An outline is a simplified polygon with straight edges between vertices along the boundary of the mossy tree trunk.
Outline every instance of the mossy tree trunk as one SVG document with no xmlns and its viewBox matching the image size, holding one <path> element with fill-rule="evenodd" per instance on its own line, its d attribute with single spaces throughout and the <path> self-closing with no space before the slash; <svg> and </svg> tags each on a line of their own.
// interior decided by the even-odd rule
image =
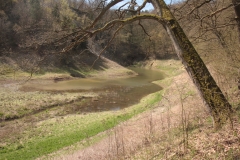
<svg viewBox="0 0 240 160">
<path fill-rule="evenodd" d="M 232 112 L 232 108 L 213 78 L 208 70 L 206 66 L 189 40 L 167 6 L 164 0 L 144 0 L 143 5 L 139 7 L 139 13 L 144 6 L 148 2 L 152 3 L 157 12 L 158 15 L 154 14 L 142 14 L 136 15 L 132 17 L 124 19 L 116 19 L 111 21 L 107 23 L 101 28 L 93 29 L 95 25 L 110 8 L 123 0 L 112 0 L 102 11 L 92 23 L 81 32 L 76 32 L 78 36 L 74 37 L 75 41 L 64 49 L 64 52 L 68 51 L 78 44 L 82 43 L 85 39 L 97 34 L 113 26 L 117 25 L 118 27 L 114 34 L 113 38 L 122 27 L 127 24 L 143 19 L 151 19 L 155 20 L 159 22 L 163 25 L 171 39 L 174 45 L 177 54 L 197 88 L 201 96 L 209 110 L 213 118 L 215 127 L 216 129 L 220 128 L 227 120 L 231 120 Z M 104 51 L 103 49 L 99 55 Z M 88 30 L 92 29 L 92 31 Z"/>
<path fill-rule="evenodd" d="M 196 86 L 201 96 L 205 102 L 214 120 L 214 125 L 216 129 L 220 128 L 226 121 L 230 119 L 232 112 L 232 108 L 228 101 L 225 97 L 213 78 L 208 70 L 206 66 L 189 40 L 180 26 L 163 0 L 150 0 L 161 18 L 165 20 L 162 23 L 170 37 L 173 42 L 176 51 L 178 56 L 182 62 L 191 78 Z"/>
</svg>

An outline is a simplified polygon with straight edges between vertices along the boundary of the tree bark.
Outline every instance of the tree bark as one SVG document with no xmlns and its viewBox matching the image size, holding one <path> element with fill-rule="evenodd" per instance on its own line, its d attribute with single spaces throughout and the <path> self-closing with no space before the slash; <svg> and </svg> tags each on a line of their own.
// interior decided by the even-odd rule
<svg viewBox="0 0 240 160">
<path fill-rule="evenodd" d="M 236 15 L 236 19 L 238 27 L 239 37 L 239 43 L 240 41 L 240 0 L 232 0 L 233 6 L 234 4 L 234 8 Z"/>
<path fill-rule="evenodd" d="M 209 109 L 214 121 L 214 126 L 216 129 L 221 128 L 224 123 L 231 118 L 232 114 L 232 108 L 213 78 L 208 70 L 206 66 L 189 40 L 171 12 L 164 1 L 165 0 L 151 0 L 153 5 L 162 19 L 165 19 L 163 24 L 173 43 L 177 54 L 180 59 L 185 67 L 189 75 L 193 81 L 206 105 Z"/>
</svg>

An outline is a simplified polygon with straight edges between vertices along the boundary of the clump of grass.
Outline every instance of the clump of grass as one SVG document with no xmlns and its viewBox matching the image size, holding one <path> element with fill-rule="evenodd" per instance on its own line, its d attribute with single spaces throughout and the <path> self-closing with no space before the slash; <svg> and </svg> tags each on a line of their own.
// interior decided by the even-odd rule
<svg viewBox="0 0 240 160">
<path fill-rule="evenodd" d="M 119 111 L 111 112 L 112 111 L 97 113 L 92 113 L 85 115 L 76 115 L 68 116 L 64 118 L 56 118 L 52 119 L 39 123 L 38 127 L 30 131 L 26 131 L 21 139 L 20 138 L 21 143 L 17 143 L 11 144 L 0 151 L 1 155 L 1 159 L 15 159 L 17 156 L 17 159 L 31 159 L 54 152 L 64 147 L 71 145 L 84 139 L 95 135 L 101 132 L 111 128 L 115 126 L 121 122 L 125 121 L 136 115 L 145 111 L 153 106 L 161 99 L 161 92 L 159 92 L 148 96 L 144 101 L 143 99 L 141 104 L 128 108 L 123 111 Z M 22 147 L 13 147 L 21 144 Z"/>
<path fill-rule="evenodd" d="M 23 116 L 31 113 L 32 112 L 44 109 L 46 109 L 50 106 L 53 106 L 59 104 L 65 103 L 67 102 L 76 100 L 82 97 L 82 93 L 58 93 L 38 92 L 31 92 L 11 91 L 6 89 L 2 89 L 0 92 L 0 112 L 2 113 L 0 117 L 4 120 L 11 119 L 15 117 L 23 117 Z"/>
<path fill-rule="evenodd" d="M 5 75 L 10 74 L 15 72 L 14 68 L 9 65 L 5 64 L 0 64 L 1 68 L 0 66 L 0 75 Z"/>
<path fill-rule="evenodd" d="M 22 134 L 18 136 L 18 141 L 14 142 L 9 141 L 7 146 L 0 150 L 1 155 L 0 159 L 33 159 L 56 151 L 67 146 L 74 144 L 87 138 L 95 135 L 101 132 L 111 128 L 117 125 L 122 122 L 127 120 L 138 114 L 150 109 L 158 103 L 162 99 L 162 95 L 165 91 L 163 90 L 156 93 L 150 95 L 141 100 L 141 103 L 125 109 L 121 111 L 112 111 L 96 113 L 92 113 L 84 115 L 72 115 L 64 117 L 52 118 L 48 120 L 40 122 L 36 127 L 28 129 Z M 37 93 L 32 92 L 31 95 L 25 95 L 22 97 L 17 94 L 11 97 L 8 100 L 12 99 L 14 103 L 19 105 L 18 109 L 14 108 L 18 115 L 26 114 L 33 109 L 30 107 L 34 104 L 26 102 L 38 102 L 37 105 L 41 103 L 41 106 L 34 106 L 34 109 L 40 107 L 38 108 L 44 107 L 44 104 L 57 103 L 68 100 L 67 98 L 72 99 L 76 98 L 72 93 L 68 95 L 58 93 L 54 95 L 46 93 L 36 92 Z M 9 109 L 9 115 L 14 115 Z"/>
</svg>

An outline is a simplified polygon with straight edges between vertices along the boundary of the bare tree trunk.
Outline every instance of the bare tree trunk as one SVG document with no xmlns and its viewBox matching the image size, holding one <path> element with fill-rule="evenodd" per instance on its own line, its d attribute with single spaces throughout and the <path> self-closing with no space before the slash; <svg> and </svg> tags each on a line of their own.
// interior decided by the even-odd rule
<svg viewBox="0 0 240 160">
<path fill-rule="evenodd" d="M 182 62 L 191 78 L 196 86 L 201 96 L 209 110 L 214 120 L 214 125 L 216 129 L 220 128 L 230 117 L 231 119 L 232 112 L 232 108 L 213 78 L 208 70 L 206 66 L 189 40 L 167 6 L 163 0 L 151 0 L 152 3 L 157 10 L 159 15 L 165 20 L 163 24 L 173 43 L 178 56 Z"/>
<path fill-rule="evenodd" d="M 240 40 L 240 0 L 232 0 L 233 6 L 234 4 L 234 8 L 236 15 L 236 19 L 238 27 L 239 35 L 239 42 Z"/>
</svg>

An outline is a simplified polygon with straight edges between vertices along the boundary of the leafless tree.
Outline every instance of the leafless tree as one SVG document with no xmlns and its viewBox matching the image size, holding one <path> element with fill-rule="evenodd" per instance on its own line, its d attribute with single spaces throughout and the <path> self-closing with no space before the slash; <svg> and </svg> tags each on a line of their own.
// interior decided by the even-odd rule
<svg viewBox="0 0 240 160">
<path fill-rule="evenodd" d="M 164 27 L 172 41 L 176 52 L 179 58 L 182 62 L 186 70 L 196 86 L 200 94 L 214 119 L 215 128 L 220 128 L 232 115 L 232 108 L 213 78 L 208 70 L 206 66 L 189 40 L 166 4 L 163 0 L 144 0 L 142 4 L 135 8 L 121 6 L 118 10 L 118 18 L 110 21 L 106 23 L 102 26 L 98 26 L 98 22 L 102 19 L 105 13 L 113 6 L 122 1 L 123 0 L 111 0 L 108 4 L 101 8 L 101 11 L 98 15 L 90 25 L 84 28 L 79 29 L 78 31 L 68 35 L 67 37 L 74 37 L 74 41 L 64 48 L 64 52 L 71 50 L 75 46 L 89 38 L 105 30 L 112 28 L 116 28 L 112 38 L 106 46 L 107 47 L 111 41 L 124 26 L 133 22 L 147 19 L 156 21 Z M 152 3 L 156 11 L 156 14 L 142 14 L 141 11 L 147 3 Z M 129 17 L 125 17 L 127 12 L 139 13 L 133 15 Z M 100 57 L 103 50 L 99 54 Z M 130 5 L 126 3 L 125 5 Z M 104 1 L 100 1 L 103 3 Z"/>
</svg>

